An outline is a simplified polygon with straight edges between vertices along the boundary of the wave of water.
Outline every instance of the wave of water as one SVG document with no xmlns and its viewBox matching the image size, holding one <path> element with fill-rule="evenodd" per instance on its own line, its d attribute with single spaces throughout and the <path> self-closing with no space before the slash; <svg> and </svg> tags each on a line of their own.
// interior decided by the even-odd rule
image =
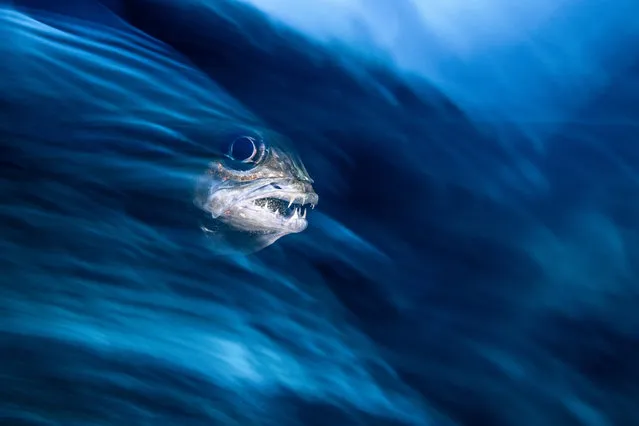
<svg viewBox="0 0 639 426">
<path fill-rule="evenodd" d="M 638 28 L 630 2 L 619 1 L 617 9 L 598 2 L 542 2 L 517 8 L 489 0 L 470 12 L 453 2 L 324 1 L 302 6 L 284 1 L 145 1 L 60 4 L 28 1 L 28 7 L 3 7 L 0 13 L 0 77 L 1 187 L 0 424 L 150 424 L 327 425 L 331 424 L 500 425 L 639 425 L 636 406 L 639 340 L 638 290 L 637 113 L 632 108 L 638 97 L 634 43 Z M 201 237 L 191 200 L 194 182 L 216 150 L 210 142 L 219 128 L 231 124 L 269 127 L 292 138 L 315 182 L 321 201 L 308 229 L 250 257 L 214 257 Z"/>
</svg>

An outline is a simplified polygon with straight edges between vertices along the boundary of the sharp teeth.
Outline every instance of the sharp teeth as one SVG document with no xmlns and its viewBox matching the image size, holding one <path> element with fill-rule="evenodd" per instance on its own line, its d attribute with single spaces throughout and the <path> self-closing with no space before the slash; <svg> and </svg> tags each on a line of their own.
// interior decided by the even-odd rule
<svg viewBox="0 0 639 426">
<path fill-rule="evenodd" d="M 302 210 L 302 216 L 300 217 L 305 218 L 306 218 L 306 210 L 304 207 Z"/>
<path fill-rule="evenodd" d="M 288 207 L 289 209 L 292 205 L 294 201 L 294 198 L 291 198 L 289 201 Z"/>
<path fill-rule="evenodd" d="M 314 209 L 315 207 L 315 205 L 313 204 L 311 204 L 311 208 Z"/>
</svg>

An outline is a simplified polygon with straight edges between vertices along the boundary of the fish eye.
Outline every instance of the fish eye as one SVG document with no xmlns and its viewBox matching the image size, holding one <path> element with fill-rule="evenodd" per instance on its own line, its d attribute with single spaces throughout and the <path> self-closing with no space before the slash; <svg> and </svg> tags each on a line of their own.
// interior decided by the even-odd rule
<svg viewBox="0 0 639 426">
<path fill-rule="evenodd" d="M 254 138 L 247 136 L 241 136 L 235 139 L 234 139 L 229 148 L 229 157 L 234 160 L 244 163 L 248 163 L 254 160 L 258 152 L 256 140 Z"/>
</svg>

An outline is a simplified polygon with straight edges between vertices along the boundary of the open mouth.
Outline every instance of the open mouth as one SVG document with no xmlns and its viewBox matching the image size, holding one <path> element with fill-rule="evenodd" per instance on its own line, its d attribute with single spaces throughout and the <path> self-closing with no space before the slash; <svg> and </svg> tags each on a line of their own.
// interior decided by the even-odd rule
<svg viewBox="0 0 639 426">
<path fill-rule="evenodd" d="M 302 203 L 297 203 L 295 199 L 287 200 L 271 197 L 261 198 L 254 201 L 255 205 L 264 208 L 266 208 L 275 213 L 285 218 L 290 218 L 297 215 L 300 218 L 306 218 L 307 211 L 310 207 L 312 209 L 316 206 L 310 203 L 300 204 Z"/>
</svg>

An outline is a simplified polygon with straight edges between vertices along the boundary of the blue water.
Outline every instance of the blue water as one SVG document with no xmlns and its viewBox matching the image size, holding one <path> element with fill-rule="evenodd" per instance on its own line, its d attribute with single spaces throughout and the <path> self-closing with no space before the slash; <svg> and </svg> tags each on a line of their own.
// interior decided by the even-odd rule
<svg viewBox="0 0 639 426">
<path fill-rule="evenodd" d="M 0 425 L 304 425 L 534 425 L 639 426 L 639 32 L 638 7 L 629 0 L 540 1 L 518 6 L 504 0 L 462 1 L 266 1 L 164 0 L 51 2 L 14 1 L 0 9 L 0 249 Z M 191 201 L 194 182 L 215 152 L 214 133 L 221 126 L 239 124 L 265 125 L 290 137 L 314 180 L 321 204 L 309 215 L 309 228 L 251 256 L 215 257 L 198 229 L 198 213 Z"/>
</svg>

